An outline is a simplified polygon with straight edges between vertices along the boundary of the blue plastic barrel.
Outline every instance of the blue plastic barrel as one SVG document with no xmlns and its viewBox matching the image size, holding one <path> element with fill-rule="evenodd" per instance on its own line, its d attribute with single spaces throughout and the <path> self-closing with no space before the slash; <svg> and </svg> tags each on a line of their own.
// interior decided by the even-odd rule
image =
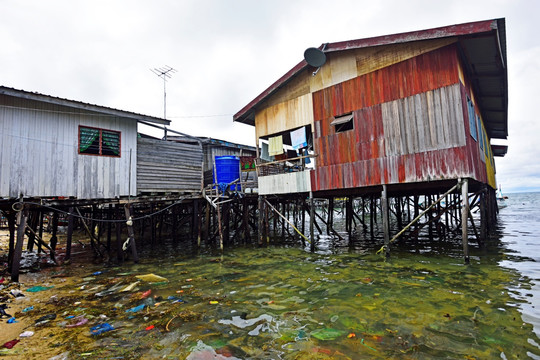
<svg viewBox="0 0 540 360">
<path fill-rule="evenodd" d="M 215 156 L 214 183 L 221 184 L 227 184 L 232 182 L 240 178 L 240 158 L 236 156 Z M 241 188 L 240 184 L 235 184 L 230 187 L 231 190 L 240 190 Z"/>
</svg>

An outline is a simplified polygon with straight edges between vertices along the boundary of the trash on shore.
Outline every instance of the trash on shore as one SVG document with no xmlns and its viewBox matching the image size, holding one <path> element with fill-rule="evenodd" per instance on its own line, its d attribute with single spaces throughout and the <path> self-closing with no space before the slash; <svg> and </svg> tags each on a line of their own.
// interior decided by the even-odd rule
<svg viewBox="0 0 540 360">
<path fill-rule="evenodd" d="M 148 274 L 144 275 L 139 275 L 135 276 L 136 278 L 146 282 L 154 283 L 161 282 L 168 282 L 168 279 L 165 278 L 158 275 L 152 274 Z"/>
</svg>

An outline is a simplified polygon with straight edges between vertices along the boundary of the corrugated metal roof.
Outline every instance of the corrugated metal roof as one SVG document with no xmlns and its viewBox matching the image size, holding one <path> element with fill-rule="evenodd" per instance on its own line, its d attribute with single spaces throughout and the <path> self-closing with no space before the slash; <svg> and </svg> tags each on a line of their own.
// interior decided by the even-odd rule
<svg viewBox="0 0 540 360">
<path fill-rule="evenodd" d="M 169 125 L 171 121 L 164 119 L 145 115 L 97 105 L 46 95 L 35 92 L 31 92 L 2 86 L 0 86 L 0 95 L 5 95 L 13 97 L 42 102 L 57 105 L 64 106 L 75 109 L 90 111 L 102 114 L 111 115 L 135 120 L 139 121 L 143 121 L 165 125 Z"/>
<path fill-rule="evenodd" d="M 506 61 L 506 32 L 504 19 L 495 19 L 447 26 L 437 28 L 369 38 L 324 44 L 319 47 L 327 54 L 334 52 L 385 45 L 450 37 L 458 37 L 460 48 L 464 57 L 469 75 L 473 80 L 473 87 L 478 98 L 483 116 L 490 137 L 506 139 L 508 134 L 507 125 L 507 114 L 508 94 Z M 233 120 L 254 126 L 254 116 L 258 106 L 283 86 L 309 66 L 306 61 L 304 59 L 233 116 Z"/>
</svg>

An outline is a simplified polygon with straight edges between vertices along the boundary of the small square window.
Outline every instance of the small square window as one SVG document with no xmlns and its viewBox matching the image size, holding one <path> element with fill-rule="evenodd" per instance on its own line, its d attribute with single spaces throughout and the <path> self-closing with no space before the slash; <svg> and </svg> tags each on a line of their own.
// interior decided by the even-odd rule
<svg viewBox="0 0 540 360">
<path fill-rule="evenodd" d="M 79 126 L 79 154 L 97 155 L 106 156 L 120 157 L 120 147 L 121 133 L 116 131 Z"/>
<path fill-rule="evenodd" d="M 335 118 L 331 123 L 332 127 L 333 125 L 336 133 L 348 131 L 354 129 L 354 115 L 353 113 L 349 113 Z"/>
</svg>

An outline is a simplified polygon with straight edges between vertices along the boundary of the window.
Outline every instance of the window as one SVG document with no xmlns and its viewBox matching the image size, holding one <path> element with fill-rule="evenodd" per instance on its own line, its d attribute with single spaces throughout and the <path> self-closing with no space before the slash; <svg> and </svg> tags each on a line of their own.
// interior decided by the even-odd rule
<svg viewBox="0 0 540 360">
<path fill-rule="evenodd" d="M 109 130 L 79 126 L 79 154 L 85 154 L 107 156 L 120 157 L 120 132 Z"/>
<path fill-rule="evenodd" d="M 353 113 L 349 113 L 335 118 L 331 123 L 332 127 L 333 125 L 336 133 L 348 131 L 354 129 L 354 117 Z"/>
<path fill-rule="evenodd" d="M 474 105 L 471 100 L 467 97 L 468 113 L 469 117 L 470 133 L 474 140 L 477 141 L 478 138 L 477 135 L 476 119 Z"/>
</svg>

